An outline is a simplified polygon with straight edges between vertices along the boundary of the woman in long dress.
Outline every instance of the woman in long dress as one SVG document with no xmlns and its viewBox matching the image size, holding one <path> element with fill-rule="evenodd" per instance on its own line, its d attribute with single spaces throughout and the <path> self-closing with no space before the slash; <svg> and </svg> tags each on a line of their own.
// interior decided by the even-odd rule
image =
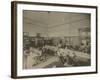
<svg viewBox="0 0 100 80">
<path fill-rule="evenodd" d="M 28 69 L 31 69 L 35 67 L 33 66 L 37 64 L 37 57 L 41 55 L 41 52 L 39 50 L 32 47 L 30 47 L 30 55 L 28 57 L 27 61 L 27 65 Z"/>
<path fill-rule="evenodd" d="M 35 57 L 36 59 L 37 54 L 34 52 L 34 48 L 30 47 L 30 50 L 29 55 L 27 59 L 27 68 L 30 69 L 31 69 L 36 62 Z"/>
<path fill-rule="evenodd" d="M 29 55 L 29 49 L 24 49 L 23 54 L 23 69 L 27 69 L 27 59 Z"/>
</svg>

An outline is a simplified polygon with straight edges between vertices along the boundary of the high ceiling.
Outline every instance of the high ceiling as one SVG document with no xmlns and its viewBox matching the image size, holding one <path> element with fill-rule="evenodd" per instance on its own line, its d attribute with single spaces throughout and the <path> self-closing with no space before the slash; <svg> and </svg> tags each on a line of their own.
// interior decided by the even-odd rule
<svg viewBox="0 0 100 80">
<path fill-rule="evenodd" d="M 35 11 L 28 11 L 24 10 L 23 13 L 24 13 L 23 18 L 25 24 L 28 24 L 41 26 L 51 28 L 55 26 L 69 23 L 75 23 L 73 22 L 83 20 L 89 18 L 89 14 L 75 13 L 71 13 L 57 12 L 49 12 Z"/>
</svg>

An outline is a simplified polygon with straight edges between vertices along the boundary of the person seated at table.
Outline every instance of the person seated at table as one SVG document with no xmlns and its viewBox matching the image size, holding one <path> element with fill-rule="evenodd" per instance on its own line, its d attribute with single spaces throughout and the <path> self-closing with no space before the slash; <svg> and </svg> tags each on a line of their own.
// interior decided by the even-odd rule
<svg viewBox="0 0 100 80">
<path fill-rule="evenodd" d="M 36 63 L 37 65 L 40 60 L 40 58 L 42 55 L 42 50 L 39 48 L 34 48 L 34 53 L 36 53 L 37 54 L 35 60 L 36 58 Z"/>
<path fill-rule="evenodd" d="M 57 54 L 60 59 L 60 60 L 64 65 L 65 61 L 64 55 L 65 57 L 64 49 L 60 48 L 58 48 Z"/>
<path fill-rule="evenodd" d="M 85 46 L 82 42 L 79 49 L 79 51 L 84 52 Z"/>
</svg>

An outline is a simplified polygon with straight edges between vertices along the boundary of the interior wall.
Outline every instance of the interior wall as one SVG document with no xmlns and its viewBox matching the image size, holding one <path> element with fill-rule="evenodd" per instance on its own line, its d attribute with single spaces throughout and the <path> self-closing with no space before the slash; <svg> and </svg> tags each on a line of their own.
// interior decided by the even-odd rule
<svg viewBox="0 0 100 80">
<path fill-rule="evenodd" d="M 29 36 L 36 36 L 37 33 L 41 33 L 41 36 L 45 36 L 44 37 L 48 35 L 47 30 L 47 28 L 45 28 L 42 26 L 29 24 L 28 23 L 24 23 L 23 32 L 28 32 L 29 34 Z"/>
<path fill-rule="evenodd" d="M 60 37 L 65 36 L 79 36 L 79 34 L 78 29 L 86 27 L 90 27 L 90 26 L 89 22 L 90 23 L 89 19 L 84 19 L 79 21 L 73 22 L 71 22 L 66 24 L 55 26 L 49 29 L 50 33 L 48 34 L 51 36 L 62 36 Z"/>
<path fill-rule="evenodd" d="M 23 28 L 24 32 L 29 32 L 30 37 L 31 36 L 35 36 L 37 32 L 38 33 L 41 33 L 41 36 L 58 37 L 69 36 L 79 36 L 79 34 L 78 29 L 86 27 L 90 27 L 90 20 L 89 22 L 90 18 L 89 14 L 73 13 L 63 13 L 49 12 L 51 13 L 45 12 L 40 12 L 28 11 L 24 11 L 23 17 L 25 18 L 23 20 L 24 26 Z M 48 19 L 49 17 L 49 21 Z"/>
<path fill-rule="evenodd" d="M 24 24 L 23 30 L 24 29 L 23 31 L 25 32 L 29 32 L 30 37 L 31 36 L 35 36 L 37 32 L 38 33 L 41 33 L 41 36 L 45 36 L 56 37 L 69 36 L 79 36 L 79 34 L 78 29 L 86 27 L 90 27 L 90 24 L 89 19 L 85 19 L 83 20 L 74 22 L 60 25 L 54 26 L 50 28 L 46 28 L 46 27 L 33 24 L 25 23 Z"/>
</svg>

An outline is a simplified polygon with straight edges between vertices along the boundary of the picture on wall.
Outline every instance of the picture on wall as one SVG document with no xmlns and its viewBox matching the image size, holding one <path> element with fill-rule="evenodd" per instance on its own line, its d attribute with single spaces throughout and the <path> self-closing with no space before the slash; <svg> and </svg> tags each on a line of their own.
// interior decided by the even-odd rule
<svg viewBox="0 0 100 80">
<path fill-rule="evenodd" d="M 82 74 L 93 73 L 97 73 L 97 7 L 95 6 L 75 5 L 59 4 L 47 3 L 25 2 L 17 1 L 13 1 L 12 4 L 12 58 L 12 78 L 16 78 L 35 77 L 58 76 L 65 75 Z"/>
</svg>

